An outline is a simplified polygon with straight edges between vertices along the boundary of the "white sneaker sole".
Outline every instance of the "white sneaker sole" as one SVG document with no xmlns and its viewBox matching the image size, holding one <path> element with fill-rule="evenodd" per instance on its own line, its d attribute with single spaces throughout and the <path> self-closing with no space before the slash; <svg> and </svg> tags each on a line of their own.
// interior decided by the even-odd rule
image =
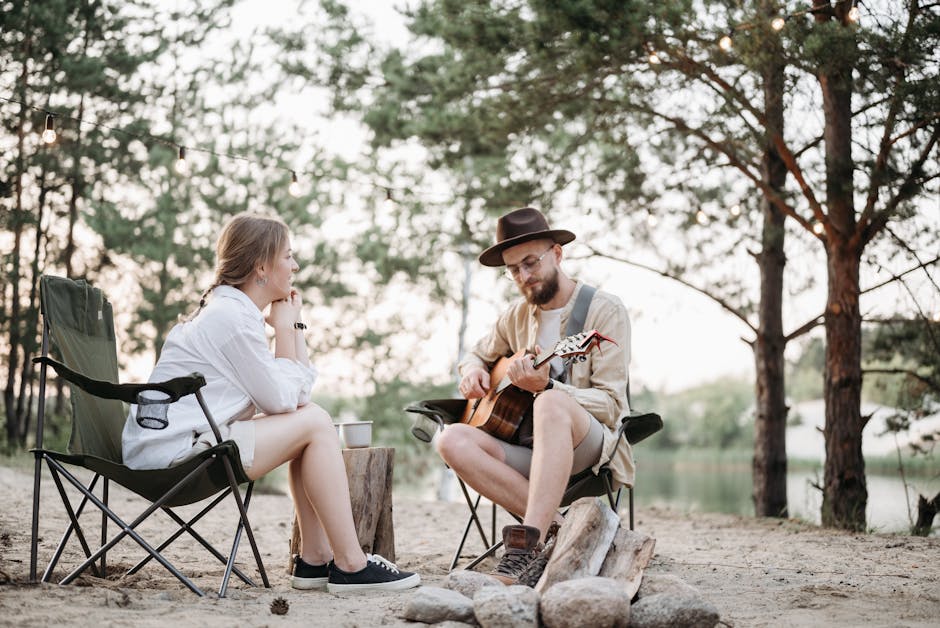
<svg viewBox="0 0 940 628">
<path fill-rule="evenodd" d="M 291 586 L 293 589 L 304 590 L 312 590 L 316 589 L 323 590 L 327 589 L 328 577 L 310 578 L 303 578 L 295 576 L 291 576 Z"/>
<path fill-rule="evenodd" d="M 351 593 L 381 591 L 393 591 L 409 589 L 420 585 L 421 581 L 419 574 L 414 574 L 404 579 L 387 582 L 358 584 L 345 584 L 327 583 L 327 590 L 332 593 Z"/>
</svg>

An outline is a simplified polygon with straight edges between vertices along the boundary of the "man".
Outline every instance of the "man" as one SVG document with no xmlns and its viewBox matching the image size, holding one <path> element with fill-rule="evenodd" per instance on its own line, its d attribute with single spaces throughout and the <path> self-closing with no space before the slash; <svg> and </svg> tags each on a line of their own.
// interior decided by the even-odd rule
<svg viewBox="0 0 940 628">
<path fill-rule="evenodd" d="M 552 350 L 568 325 L 582 289 L 587 297 L 592 289 L 566 275 L 560 268 L 564 245 L 576 238 L 570 231 L 551 229 L 541 211 L 528 207 L 512 211 L 498 220 L 496 243 L 478 257 L 483 266 L 503 267 L 523 295 L 502 314 L 488 335 L 481 339 L 459 364 L 461 394 L 469 400 L 483 397 L 500 382 L 490 380 L 490 370 L 499 359 L 525 349 L 527 354 L 511 363 L 506 375 L 513 385 L 535 396 L 531 414 L 531 438 L 513 445 L 465 423 L 450 424 L 436 439 L 437 449 L 444 461 L 472 488 L 509 511 L 523 517 L 522 524 L 503 528 L 505 552 L 493 574 L 508 585 L 514 583 L 538 554 L 552 522 L 562 522 L 558 510 L 570 475 L 609 461 L 616 483 L 633 485 L 634 469 L 629 443 L 616 441 L 615 430 L 621 417 L 629 412 L 626 392 L 630 351 L 630 326 L 626 309 L 617 297 L 597 290 L 590 300 L 582 330 L 596 329 L 617 344 L 606 342 L 587 355 L 585 361 L 566 366 L 557 356 L 535 369 L 534 354 Z"/>
</svg>

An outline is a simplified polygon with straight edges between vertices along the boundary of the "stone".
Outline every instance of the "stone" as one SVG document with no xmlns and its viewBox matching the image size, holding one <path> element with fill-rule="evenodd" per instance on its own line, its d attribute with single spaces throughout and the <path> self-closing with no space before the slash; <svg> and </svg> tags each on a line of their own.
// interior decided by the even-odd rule
<svg viewBox="0 0 940 628">
<path fill-rule="evenodd" d="M 456 591 L 472 599 L 481 588 L 488 586 L 504 587 L 505 585 L 494 577 L 490 575 L 468 570 L 457 570 L 449 574 L 443 586 L 448 589 Z"/>
<path fill-rule="evenodd" d="M 681 595 L 693 597 L 702 597 L 701 592 L 696 588 L 675 575 L 667 574 L 645 574 L 643 578 L 637 594 L 638 599 L 662 593 L 666 593 L 676 596 Z"/>
<path fill-rule="evenodd" d="M 642 598 L 631 607 L 631 628 L 712 628 L 717 625 L 720 618 L 719 612 L 713 605 L 699 597 L 684 595 L 675 595 L 667 593 L 659 593 Z"/>
<path fill-rule="evenodd" d="M 473 599 L 473 607 L 476 620 L 483 628 L 537 628 L 539 624 L 539 595 L 532 588 L 520 585 L 504 587 L 484 587 L 477 592 Z"/>
<path fill-rule="evenodd" d="M 616 579 L 603 577 L 590 577 L 565 581 L 554 585 L 541 596 L 540 611 L 543 624 L 548 628 L 575 628 L 585 626 L 596 628 L 625 628 L 630 622 L 631 613 L 630 598 L 622 583 Z"/>
<path fill-rule="evenodd" d="M 456 591 L 439 587 L 423 586 L 416 591 L 406 605 L 402 617 L 408 620 L 429 623 L 437 623 L 447 621 L 474 622 L 474 604 L 472 600 Z"/>
</svg>

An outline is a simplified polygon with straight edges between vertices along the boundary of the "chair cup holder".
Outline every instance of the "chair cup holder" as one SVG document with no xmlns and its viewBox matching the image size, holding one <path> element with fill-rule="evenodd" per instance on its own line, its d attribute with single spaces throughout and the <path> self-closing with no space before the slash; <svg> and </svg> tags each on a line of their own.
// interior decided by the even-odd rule
<svg viewBox="0 0 940 628">
<path fill-rule="evenodd" d="M 143 428 L 147 429 L 160 430 L 164 429 L 168 426 L 167 411 L 171 402 L 168 394 L 158 391 L 148 390 L 140 392 L 137 396 L 137 400 L 136 422 Z"/>
</svg>

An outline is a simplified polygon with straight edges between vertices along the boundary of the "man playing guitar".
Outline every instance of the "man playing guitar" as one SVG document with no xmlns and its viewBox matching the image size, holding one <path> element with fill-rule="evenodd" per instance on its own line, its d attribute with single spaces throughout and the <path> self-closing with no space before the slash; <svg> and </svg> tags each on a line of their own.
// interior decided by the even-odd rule
<svg viewBox="0 0 940 628">
<path fill-rule="evenodd" d="M 505 376 L 514 386 L 535 396 L 530 419 L 508 443 L 473 425 L 473 421 L 449 424 L 434 442 L 441 457 L 467 484 L 495 503 L 524 518 L 522 524 L 503 528 L 505 551 L 493 575 L 513 585 L 538 554 L 552 521 L 561 522 L 558 510 L 570 475 L 609 461 L 616 483 L 632 486 L 634 475 L 632 454 L 626 442 L 617 443 L 615 433 L 620 418 L 629 412 L 626 390 L 630 355 L 630 325 L 626 309 L 616 296 L 593 289 L 565 274 L 560 268 L 564 245 L 576 238 L 569 230 L 551 230 L 542 212 L 528 207 L 512 211 L 498 220 L 496 244 L 483 252 L 479 259 L 484 266 L 503 266 L 523 296 L 502 313 L 490 332 L 476 344 L 459 365 L 461 394 L 469 400 L 480 400 L 501 383 L 491 379 L 491 371 L 500 359 L 527 350 L 507 367 Z M 544 348 L 550 350 L 563 336 L 573 312 L 588 305 L 582 328 L 596 331 L 611 342 L 566 364 L 557 356 L 535 368 L 535 356 Z"/>
</svg>

